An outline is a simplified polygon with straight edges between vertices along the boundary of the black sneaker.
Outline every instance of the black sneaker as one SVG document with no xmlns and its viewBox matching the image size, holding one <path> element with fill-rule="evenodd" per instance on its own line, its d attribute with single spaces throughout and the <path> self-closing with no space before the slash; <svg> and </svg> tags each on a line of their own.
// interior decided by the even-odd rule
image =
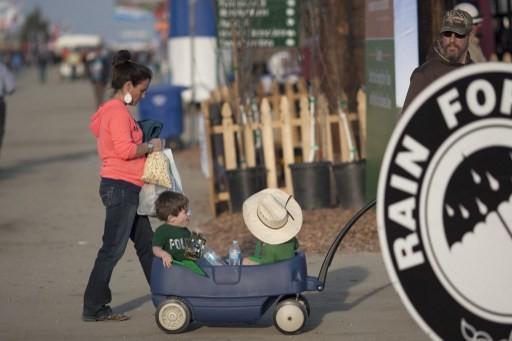
<svg viewBox="0 0 512 341">
<path fill-rule="evenodd" d="M 94 315 L 90 315 L 84 314 L 82 316 L 82 320 L 86 322 L 107 321 L 125 321 L 130 319 L 131 318 L 127 315 L 120 313 L 113 313 L 111 308 L 108 306 L 104 306 L 99 312 Z"/>
</svg>

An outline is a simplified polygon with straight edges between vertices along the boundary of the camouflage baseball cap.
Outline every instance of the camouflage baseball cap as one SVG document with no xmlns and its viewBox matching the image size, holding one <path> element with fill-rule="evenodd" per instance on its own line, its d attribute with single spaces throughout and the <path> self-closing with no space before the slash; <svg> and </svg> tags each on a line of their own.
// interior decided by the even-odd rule
<svg viewBox="0 0 512 341">
<path fill-rule="evenodd" d="M 453 32 L 461 35 L 465 35 L 469 34 L 472 29 L 472 18 L 467 12 L 460 10 L 456 9 L 454 10 L 450 10 L 445 13 L 440 33 L 447 32 Z"/>
</svg>

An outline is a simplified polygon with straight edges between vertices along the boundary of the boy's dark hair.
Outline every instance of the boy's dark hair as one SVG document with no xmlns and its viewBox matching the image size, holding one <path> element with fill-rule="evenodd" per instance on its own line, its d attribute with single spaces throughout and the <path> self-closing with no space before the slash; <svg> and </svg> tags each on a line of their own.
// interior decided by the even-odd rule
<svg viewBox="0 0 512 341">
<path fill-rule="evenodd" d="M 188 210 L 188 205 L 189 201 L 187 197 L 181 193 L 169 191 L 165 191 L 160 194 L 157 199 L 155 203 L 156 212 L 156 216 L 162 221 L 167 221 L 169 215 L 176 216 L 179 214 L 182 209 Z"/>
<path fill-rule="evenodd" d="M 140 83 L 145 80 L 152 80 L 152 72 L 149 68 L 144 65 L 135 62 L 131 60 L 131 53 L 127 50 L 120 50 L 113 56 L 112 66 L 113 64 L 112 73 L 112 78 L 111 85 L 114 90 L 120 90 L 126 82 L 131 81 L 134 87 Z"/>
</svg>

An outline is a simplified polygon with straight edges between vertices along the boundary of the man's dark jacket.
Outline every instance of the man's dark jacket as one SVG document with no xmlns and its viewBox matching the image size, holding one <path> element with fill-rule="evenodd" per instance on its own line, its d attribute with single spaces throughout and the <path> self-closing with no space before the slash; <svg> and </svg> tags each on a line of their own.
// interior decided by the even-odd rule
<svg viewBox="0 0 512 341">
<path fill-rule="evenodd" d="M 427 56 L 427 61 L 415 69 L 411 75 L 410 84 L 402 110 L 402 114 L 415 97 L 424 89 L 434 81 L 447 73 L 465 65 L 473 63 L 468 52 L 466 62 L 465 64 L 459 63 L 451 63 L 440 55 L 438 44 L 438 42 L 435 43 Z"/>
</svg>

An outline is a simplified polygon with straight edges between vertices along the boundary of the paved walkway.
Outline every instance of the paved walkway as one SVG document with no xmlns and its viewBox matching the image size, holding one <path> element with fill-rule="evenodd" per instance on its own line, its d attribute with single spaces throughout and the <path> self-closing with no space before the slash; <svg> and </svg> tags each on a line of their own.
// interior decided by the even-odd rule
<svg viewBox="0 0 512 341">
<path fill-rule="evenodd" d="M 87 129 L 89 117 L 94 110 L 92 90 L 86 81 L 67 82 L 58 80 L 54 69 L 47 84 L 41 85 L 36 82 L 35 72 L 28 70 L 20 77 L 16 94 L 8 98 L 7 134 L 0 159 L 0 340 L 173 340 L 177 338 L 164 334 L 154 323 L 154 311 L 142 273 L 131 245 L 115 270 L 112 281 L 113 303 L 115 310 L 128 312 L 133 318 L 127 322 L 84 323 L 80 320 L 82 296 L 85 285 L 101 240 L 103 212 L 98 196 L 98 164 L 94 140 Z M 427 340 L 426 336 L 410 318 L 388 280 L 380 254 L 336 255 L 329 274 L 325 292 L 308 295 L 313 312 L 306 331 L 293 339 L 312 340 Z M 193 324 L 190 330 L 178 338 L 185 340 L 263 340 L 285 339 L 273 328 L 271 315 L 267 314 L 256 326 L 207 327 Z M 196 224 L 210 219 L 206 181 L 198 169 L 181 169 L 184 185 L 192 201 L 192 208 Z M 317 274 L 322 257 L 309 256 L 309 274 Z M 179 166 L 181 157 L 178 152 L 177 160 Z"/>
</svg>

